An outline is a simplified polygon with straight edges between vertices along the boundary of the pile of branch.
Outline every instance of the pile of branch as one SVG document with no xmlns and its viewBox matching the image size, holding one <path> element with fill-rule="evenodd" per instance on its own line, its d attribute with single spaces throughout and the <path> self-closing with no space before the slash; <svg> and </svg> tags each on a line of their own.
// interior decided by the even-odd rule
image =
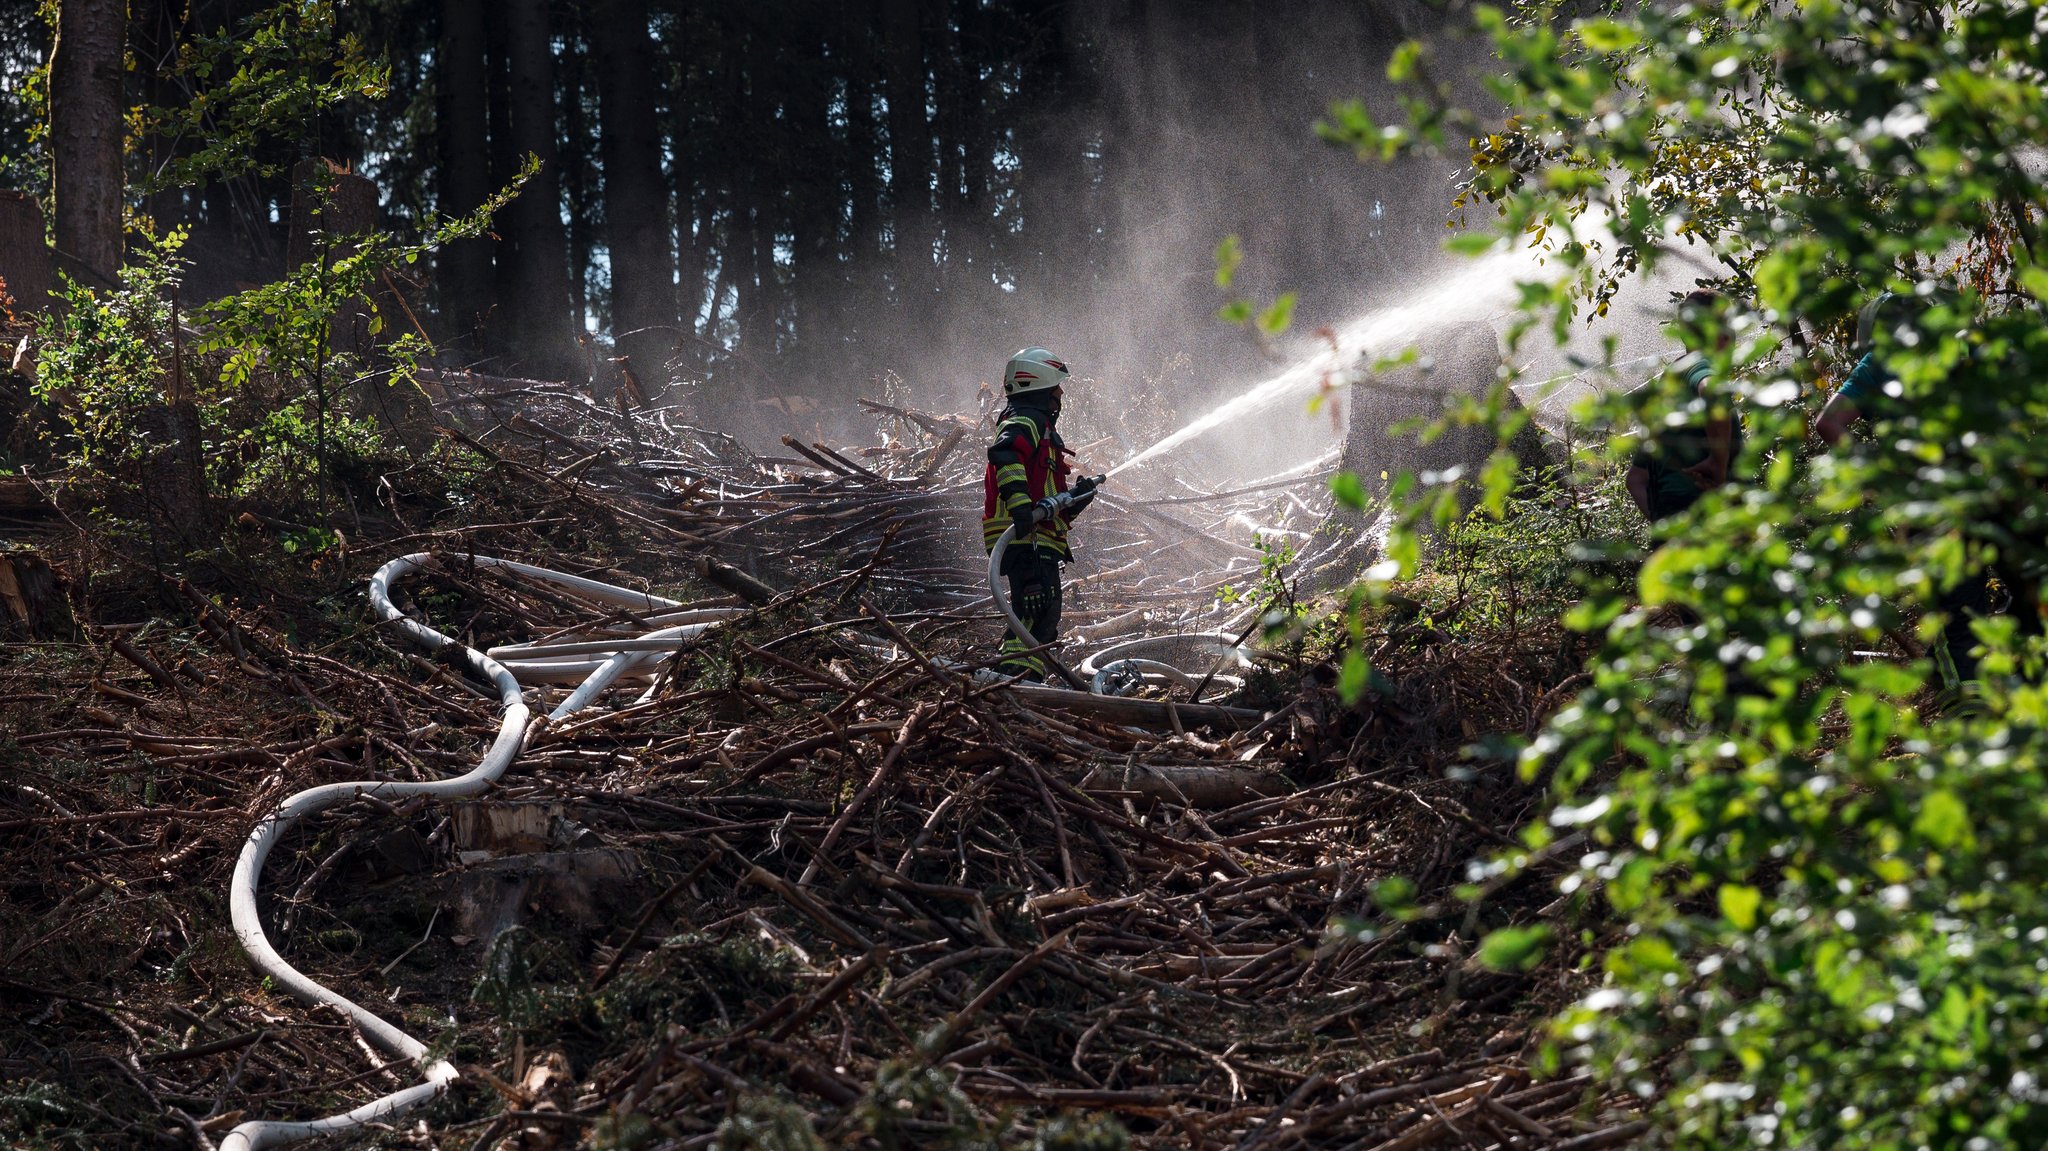
<svg viewBox="0 0 2048 1151">
<path fill-rule="evenodd" d="M 576 492 L 600 515 L 638 515 L 684 544 L 709 550 L 756 576 L 812 570 L 830 573 L 874 560 L 864 579 L 891 610 L 986 614 L 989 603 L 979 524 L 988 420 L 935 415 L 863 400 L 882 427 L 879 445 L 855 449 L 782 438 L 787 455 L 758 456 L 733 437 L 682 422 L 671 409 L 617 410 L 567 386 L 444 373 L 433 379 L 444 405 L 470 429 L 449 434 L 538 483 Z M 1327 515 L 1331 455 L 1268 478 L 1216 491 L 1198 488 L 1161 469 L 1111 483 L 1076 531 L 1077 563 L 1069 572 L 1068 627 L 1086 640 L 1148 632 L 1240 630 L 1256 608 L 1223 592 L 1256 580 L 1264 555 L 1257 543 L 1306 542 Z M 1084 447 L 1079 469 L 1101 471 L 1110 461 L 1089 458 Z"/>
<path fill-rule="evenodd" d="M 264 882 L 274 942 L 301 969 L 430 1035 L 448 1029 L 466 1086 L 426 1115 L 430 1129 L 471 1147 L 710 1146 L 720 1126 L 754 1118 L 809 1127 L 831 1142 L 931 1143 L 982 1132 L 1019 1145 L 1060 1116 L 1111 1115 L 1143 1147 L 1594 1148 L 1625 1144 L 1643 1129 L 1602 1083 L 1533 1079 L 1523 1064 L 1534 1020 L 1582 988 L 1565 953 L 1526 973 L 1489 971 L 1473 955 L 1485 930 L 1551 913 L 1541 859 L 1473 905 L 1451 898 L 1469 860 L 1500 848 L 1532 799 L 1502 764 L 1452 778 L 1462 747 L 1488 731 L 1522 731 L 1557 700 L 1553 650 L 1459 648 L 1398 626 L 1373 638 L 1388 685 L 1353 707 L 1312 674 L 1251 727 L 1146 731 L 969 677 L 997 630 L 979 598 L 977 432 L 967 422 L 890 409 L 907 431 L 868 453 L 795 444 L 778 460 L 648 412 L 617 413 L 564 390 L 483 421 L 497 397 L 472 394 L 459 440 L 497 481 L 497 499 L 530 498 L 669 595 L 752 608 L 676 656 L 652 688 L 536 732 L 497 794 L 456 806 L 359 804 L 315 817 L 283 843 Z M 0 1072 L 48 1103 L 34 1123 L 0 1114 L 0 1134 L 71 1132 L 92 1145 L 203 1143 L 245 1116 L 316 1117 L 404 1082 L 349 1030 L 260 986 L 235 953 L 219 898 L 241 837 L 283 795 L 332 779 L 440 777 L 467 769 L 499 722 L 490 693 L 369 626 L 316 639 L 292 620 L 176 585 L 190 628 L 91 628 L 84 644 L 39 648 L 35 670 L 0 666 L 0 823 L 15 846 L 0 934 Z M 1158 493 L 1091 512 L 1083 601 L 1102 636 L 1227 625 L 1246 617 L 1216 592 L 1251 569 L 1231 522 L 1307 525 L 1317 510 L 1296 476 L 1259 491 Z M 545 640 L 609 617 L 622 635 L 645 625 L 575 596 L 449 559 L 402 589 L 412 612 L 480 645 Z M 1417 879 L 1419 914 L 1387 917 L 1371 893 L 1395 874 Z M 414 537 L 358 547 L 374 558 L 421 548 Z"/>
</svg>

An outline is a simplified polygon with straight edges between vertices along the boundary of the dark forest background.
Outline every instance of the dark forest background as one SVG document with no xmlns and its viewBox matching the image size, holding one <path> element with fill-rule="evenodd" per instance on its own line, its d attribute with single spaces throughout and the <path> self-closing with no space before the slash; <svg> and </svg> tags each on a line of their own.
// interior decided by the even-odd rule
<svg viewBox="0 0 2048 1151">
<path fill-rule="evenodd" d="M 327 108 L 309 137 L 264 144 L 271 169 L 135 195 L 129 208 L 152 227 L 189 226 L 187 296 L 197 300 L 278 275 L 285 261 L 293 161 L 323 156 L 375 182 L 383 227 L 408 237 L 481 203 L 533 153 L 542 167 L 487 239 L 453 244 L 399 285 L 412 316 L 452 364 L 553 379 L 605 374 L 609 357 L 624 353 L 645 382 L 692 381 L 721 401 L 834 411 L 899 375 L 908 399 L 964 407 L 1015 346 L 1039 342 L 1063 351 L 1084 377 L 1131 382 L 1148 375 L 1200 403 L 1255 377 L 1270 349 L 1216 319 L 1215 247 L 1226 234 L 1242 236 L 1246 259 L 1231 293 L 1261 300 L 1298 290 L 1297 334 L 1344 318 L 1411 283 L 1442 235 L 1455 164 L 1362 165 L 1314 135 L 1332 101 L 1378 91 L 1391 48 L 1441 21 L 1431 4 L 1320 0 L 910 0 L 708 3 L 689 0 L 373 0 L 339 6 L 342 29 L 391 66 L 388 98 Z M 181 65 L 195 44 L 269 7 L 239 0 L 137 0 L 127 5 L 128 99 L 136 105 L 187 106 L 209 86 Z M 31 0 L 0 2 L 6 111 L 0 132 L 0 184 L 42 194 L 48 185 L 27 132 L 40 111 L 29 80 L 48 55 L 51 32 Z M 127 142 L 130 185 L 140 187 L 199 141 L 146 131 Z"/>
</svg>

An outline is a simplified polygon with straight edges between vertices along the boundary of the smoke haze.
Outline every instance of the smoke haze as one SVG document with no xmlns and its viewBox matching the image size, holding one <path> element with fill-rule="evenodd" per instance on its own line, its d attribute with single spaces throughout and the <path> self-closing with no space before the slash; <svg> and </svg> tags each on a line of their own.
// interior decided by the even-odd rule
<svg viewBox="0 0 2048 1151">
<path fill-rule="evenodd" d="M 1023 250 L 1004 308 L 955 310 L 945 300 L 921 333 L 906 333 L 903 371 L 915 401 L 943 408 L 969 407 L 979 384 L 996 382 L 1006 355 L 1017 347 L 1040 343 L 1067 357 L 1080 381 L 1072 391 L 1097 389 L 1101 399 L 1075 396 L 1073 440 L 1123 430 L 1077 426 L 1099 409 L 1143 419 L 1132 400 L 1189 419 L 1247 390 L 1328 343 L 1317 331 L 1346 332 L 1370 309 L 1398 305 L 1456 267 L 1439 249 L 1463 157 L 1421 158 L 1390 166 L 1363 162 L 1317 138 L 1314 127 L 1335 101 L 1358 96 L 1379 110 L 1393 107 L 1383 76 L 1386 56 L 1405 37 L 1465 23 L 1404 4 L 1294 3 L 1270 6 L 1207 4 L 1071 5 L 1060 27 L 1065 101 L 1014 127 Z M 1216 318 L 1218 307 L 1239 296 L 1262 306 L 1284 292 L 1299 293 L 1293 330 L 1273 347 Z M 1215 249 L 1227 235 L 1240 236 L 1246 258 L 1228 291 L 1214 284 Z M 1472 52 L 1462 40 L 1439 36 L 1453 61 Z M 1298 439 L 1301 403 L 1277 434 Z M 1241 453 L 1264 458 L 1270 444 Z"/>
</svg>

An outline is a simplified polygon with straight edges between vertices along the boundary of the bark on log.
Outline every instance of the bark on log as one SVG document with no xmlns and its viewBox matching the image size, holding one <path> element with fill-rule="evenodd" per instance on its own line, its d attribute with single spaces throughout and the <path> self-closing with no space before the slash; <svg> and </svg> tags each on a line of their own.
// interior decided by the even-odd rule
<svg viewBox="0 0 2048 1151">
<path fill-rule="evenodd" d="M 1136 766 L 1097 767 L 1080 782 L 1082 789 L 1110 789 L 1135 791 L 1156 802 L 1187 803 L 1202 808 L 1223 808 L 1287 793 L 1294 789 L 1289 780 L 1270 772 L 1210 765 Z"/>
<path fill-rule="evenodd" d="M 1206 704 L 1175 704 L 1145 699 L 1095 695 L 1066 689 L 1018 683 L 1003 689 L 1016 693 L 1032 706 L 1087 714 L 1113 722 L 1171 731 L 1176 713 L 1183 727 L 1212 726 L 1235 729 L 1255 725 L 1266 717 L 1258 710 Z"/>
</svg>

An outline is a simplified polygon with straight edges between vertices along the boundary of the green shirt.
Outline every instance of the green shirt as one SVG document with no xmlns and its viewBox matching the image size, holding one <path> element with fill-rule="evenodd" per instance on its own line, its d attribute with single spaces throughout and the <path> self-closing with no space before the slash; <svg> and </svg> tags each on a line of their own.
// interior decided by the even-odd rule
<svg viewBox="0 0 2048 1151">
<path fill-rule="evenodd" d="M 1672 371 L 1682 377 L 1697 395 L 1710 400 L 1709 410 L 1682 424 L 1664 426 L 1652 431 L 1632 462 L 1648 471 L 1652 520 L 1659 520 L 1683 510 L 1698 500 L 1705 490 L 1685 470 L 1706 461 L 1712 453 L 1709 428 L 1714 408 L 1706 389 L 1712 373 L 1708 362 L 1695 354 L 1673 366 Z M 1731 469 L 1741 447 L 1742 431 L 1740 419 L 1733 419 L 1730 435 L 1729 460 Z"/>
</svg>

